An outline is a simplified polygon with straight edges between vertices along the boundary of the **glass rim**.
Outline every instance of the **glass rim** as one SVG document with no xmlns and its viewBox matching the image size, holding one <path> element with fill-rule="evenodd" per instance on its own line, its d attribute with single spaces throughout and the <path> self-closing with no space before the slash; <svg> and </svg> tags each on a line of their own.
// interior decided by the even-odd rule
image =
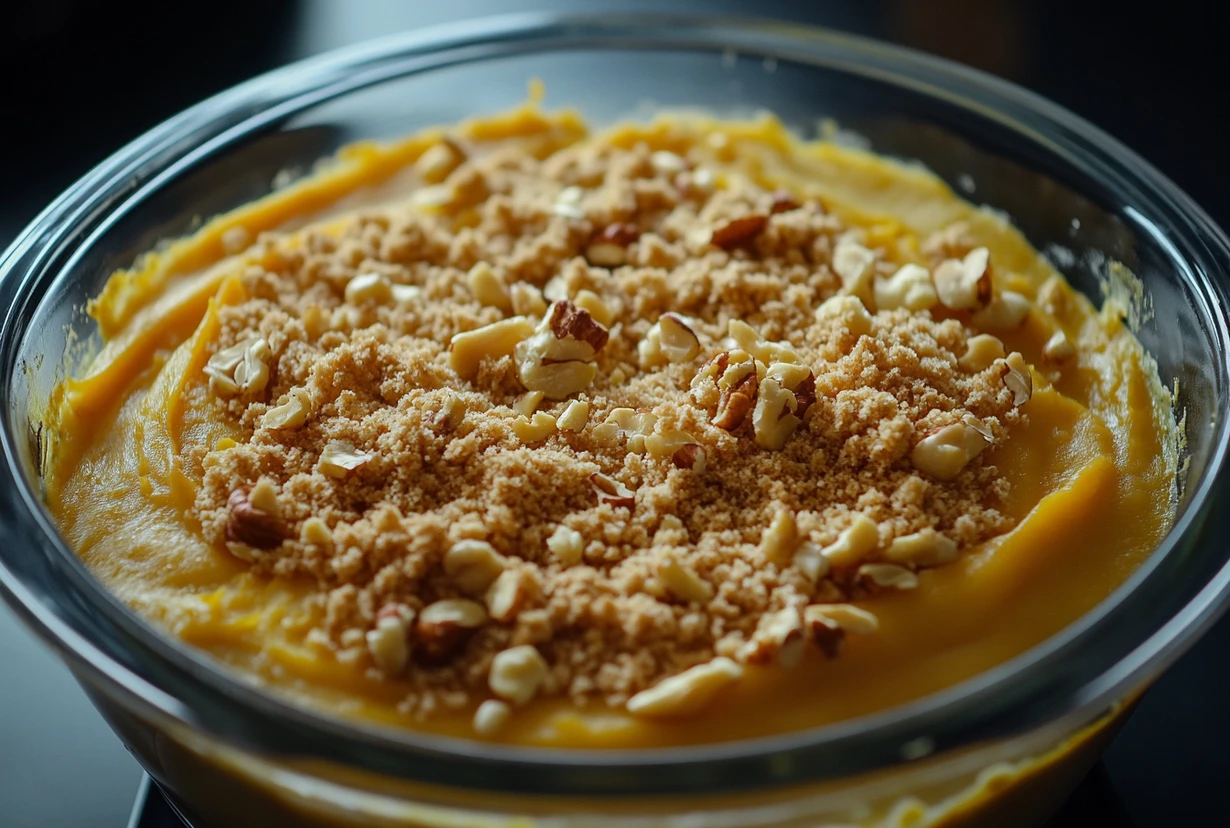
<svg viewBox="0 0 1230 828">
<path fill-rule="evenodd" d="M 633 750 L 578 750 L 498 745 L 340 719 L 255 688 L 190 646 L 170 641 L 101 586 L 61 539 L 21 466 L 20 432 L 12 423 L 12 388 L 28 316 L 63 274 L 48 271 L 54 249 L 94 222 L 84 248 L 107 231 L 105 215 L 120 213 L 207 157 L 254 132 L 321 103 L 388 81 L 454 65 L 578 48 L 733 52 L 823 67 L 905 88 L 990 118 L 1070 164 L 1137 197 L 1132 201 L 1174 221 L 1167 231 L 1182 271 L 1211 328 L 1219 388 L 1230 387 L 1230 336 L 1225 289 L 1207 274 L 1210 261 L 1230 261 L 1230 244 L 1211 219 L 1170 181 L 1114 139 L 1053 103 L 1005 81 L 942 59 L 876 41 L 809 26 L 734 18 L 641 14 L 504 15 L 392 35 L 304 60 L 241 84 L 186 110 L 127 145 L 70 187 L 21 233 L 0 260 L 0 298 L 6 301 L 0 340 L 5 428 L 1 429 L 0 518 L 58 558 L 73 598 L 96 610 L 109 632 L 68 622 L 47 595 L 24 583 L 8 557 L 10 544 L 0 551 L 0 593 L 38 634 L 116 699 L 168 724 L 191 728 L 242 747 L 324 759 L 418 780 L 530 794 L 705 793 L 719 781 L 735 789 L 827 779 L 893 766 L 916 758 L 902 747 L 924 740 L 935 751 L 954 749 L 1066 719 L 1096 714 L 1133 683 L 1172 662 L 1224 609 L 1230 585 L 1228 562 L 1176 614 L 1128 616 L 1153 571 L 1197 533 L 1214 506 L 1214 484 L 1226 461 L 1230 422 L 1218 421 L 1208 462 L 1187 488 L 1189 503 L 1147 563 L 1096 608 L 1043 643 L 981 674 L 901 706 L 819 728 L 725 743 Z M 1115 653 L 1094 661 L 1086 656 L 1097 643 L 1114 642 Z M 1137 636 L 1111 635 L 1110 629 L 1133 622 Z"/>
</svg>

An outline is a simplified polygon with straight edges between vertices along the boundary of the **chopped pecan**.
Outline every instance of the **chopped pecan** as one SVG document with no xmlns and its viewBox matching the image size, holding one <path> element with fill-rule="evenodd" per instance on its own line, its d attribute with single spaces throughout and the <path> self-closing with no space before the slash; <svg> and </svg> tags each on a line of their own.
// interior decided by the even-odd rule
<svg viewBox="0 0 1230 828">
<path fill-rule="evenodd" d="M 571 338 L 588 343 L 596 353 L 600 351 L 608 341 L 609 333 L 606 328 L 595 321 L 589 312 L 584 310 L 567 300 L 560 300 L 552 305 L 548 319 L 548 324 L 557 339 Z"/>
<path fill-rule="evenodd" d="M 229 513 L 225 529 L 225 536 L 228 541 L 243 544 L 256 549 L 272 549 L 280 546 L 287 534 L 286 524 L 281 517 L 258 508 L 252 504 L 249 492 L 243 489 L 235 489 L 227 500 Z"/>
<path fill-rule="evenodd" d="M 595 472 L 589 478 L 594 488 L 600 503 L 608 503 L 614 507 L 632 509 L 635 505 L 634 492 L 618 481 L 604 474 Z"/>
<path fill-rule="evenodd" d="M 769 219 L 766 215 L 753 214 L 730 220 L 713 230 L 710 241 L 713 245 L 726 250 L 730 250 L 750 243 L 765 230 Z"/>
</svg>

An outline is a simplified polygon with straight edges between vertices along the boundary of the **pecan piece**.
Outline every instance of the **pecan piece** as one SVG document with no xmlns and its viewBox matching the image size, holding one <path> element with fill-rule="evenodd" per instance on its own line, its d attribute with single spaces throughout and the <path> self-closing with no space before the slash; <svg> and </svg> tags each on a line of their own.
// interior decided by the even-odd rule
<svg viewBox="0 0 1230 828">
<path fill-rule="evenodd" d="M 286 525 L 280 516 L 258 508 L 252 502 L 249 491 L 237 489 L 231 493 L 228 502 L 229 513 L 225 529 L 225 536 L 228 541 L 243 544 L 252 548 L 268 550 L 280 546 L 286 535 Z"/>
<path fill-rule="evenodd" d="M 561 340 L 568 337 L 588 343 L 596 353 L 600 351 L 608 341 L 609 335 L 607 329 L 595 321 L 589 312 L 578 307 L 568 300 L 561 300 L 552 305 L 548 319 L 548 323 L 556 338 Z"/>
<path fill-rule="evenodd" d="M 731 388 L 723 390 L 716 413 L 712 421 L 714 425 L 728 431 L 734 431 L 742 424 L 752 409 L 756 399 L 759 383 L 756 371 L 752 370 L 739 379 Z"/>
<path fill-rule="evenodd" d="M 765 230 L 768 222 L 768 217 L 764 215 L 754 214 L 730 220 L 712 231 L 710 243 L 725 250 L 730 250 L 750 243 Z"/>
</svg>

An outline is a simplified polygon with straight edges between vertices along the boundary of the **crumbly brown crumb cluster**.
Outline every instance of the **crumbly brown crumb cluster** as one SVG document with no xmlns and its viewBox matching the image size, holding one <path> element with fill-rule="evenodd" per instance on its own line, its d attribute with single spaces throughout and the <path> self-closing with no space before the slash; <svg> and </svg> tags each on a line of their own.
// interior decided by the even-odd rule
<svg viewBox="0 0 1230 828">
<path fill-rule="evenodd" d="M 496 729 L 511 705 L 547 693 L 608 702 L 647 716 L 684 713 L 751 663 L 795 663 L 806 645 L 835 656 L 846 632 L 871 633 L 876 617 L 847 603 L 881 590 L 915 588 L 917 569 L 939 565 L 1010 527 L 1000 510 L 1007 485 L 979 455 L 1017 421 L 1030 370 L 991 335 L 974 336 L 971 319 L 1014 325 L 1013 294 L 993 291 L 987 259 L 949 231 L 925 264 L 899 262 L 817 204 L 697 167 L 677 154 L 589 140 L 539 159 L 513 146 L 477 155 L 448 140 L 420 158 L 421 187 L 402 205 L 357 215 L 331 230 L 262 238 L 236 268 L 247 298 L 222 308 L 209 362 L 184 390 L 188 410 L 235 425 L 237 438 L 184 450 L 186 465 L 202 479 L 194 511 L 205 536 L 273 577 L 308 579 L 319 586 L 319 626 L 308 638 L 315 646 L 405 684 L 405 708 L 420 715 L 488 700 L 474 719 L 480 732 Z"/>
</svg>

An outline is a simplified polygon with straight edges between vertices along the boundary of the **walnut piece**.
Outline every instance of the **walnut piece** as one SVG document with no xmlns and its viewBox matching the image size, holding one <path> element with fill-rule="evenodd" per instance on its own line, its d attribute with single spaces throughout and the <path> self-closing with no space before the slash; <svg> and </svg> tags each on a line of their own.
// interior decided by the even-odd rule
<svg viewBox="0 0 1230 828">
<path fill-rule="evenodd" d="M 557 428 L 562 431 L 579 432 L 583 430 L 587 422 L 589 413 L 589 402 L 578 400 L 572 400 L 565 408 L 556 421 Z"/>
</svg>

